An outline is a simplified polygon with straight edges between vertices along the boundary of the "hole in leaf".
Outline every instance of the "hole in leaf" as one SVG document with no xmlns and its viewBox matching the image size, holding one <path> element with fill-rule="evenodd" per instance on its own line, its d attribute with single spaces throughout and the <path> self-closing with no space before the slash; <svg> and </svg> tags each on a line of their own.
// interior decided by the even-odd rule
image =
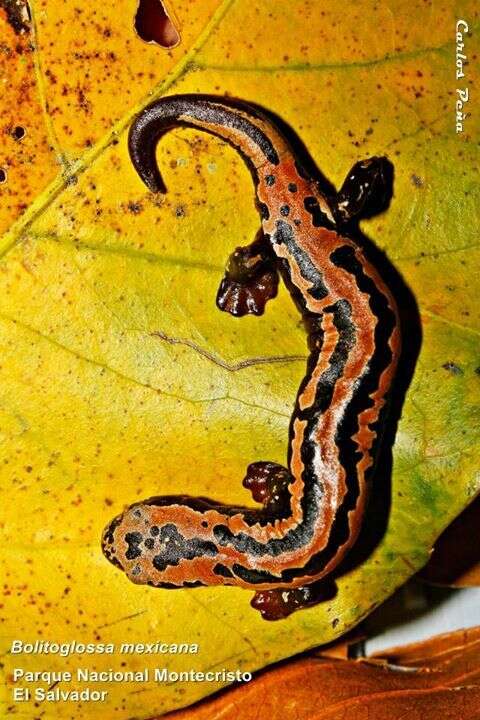
<svg viewBox="0 0 480 720">
<path fill-rule="evenodd" d="M 7 180 L 7 173 L 5 169 L 0 167 L 0 184 L 2 184 L 6 182 Z"/>
<path fill-rule="evenodd" d="M 26 134 L 26 131 L 24 127 L 20 126 L 16 126 L 12 129 L 11 133 L 14 139 L 16 140 L 20 140 L 24 138 Z"/>
<path fill-rule="evenodd" d="M 162 0 L 139 0 L 134 26 L 136 32 L 141 39 L 148 43 L 157 43 L 160 47 L 169 49 L 178 45 L 180 41 L 180 36 L 165 7 Z"/>
</svg>

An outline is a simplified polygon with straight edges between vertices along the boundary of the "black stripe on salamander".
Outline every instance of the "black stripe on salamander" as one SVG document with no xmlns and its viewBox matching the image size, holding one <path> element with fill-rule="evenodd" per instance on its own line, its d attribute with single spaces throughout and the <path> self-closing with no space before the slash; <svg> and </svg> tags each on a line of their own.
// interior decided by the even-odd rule
<svg viewBox="0 0 480 720">
<path fill-rule="evenodd" d="M 298 174 L 300 178 L 310 180 L 311 178 L 310 174 L 308 173 L 298 160 L 295 160 L 295 167 Z"/>
<path fill-rule="evenodd" d="M 173 523 L 169 523 L 159 528 L 159 534 L 155 537 L 154 546 L 151 550 L 152 554 L 157 551 L 152 558 L 152 563 L 156 570 L 160 572 L 164 571 L 168 566 L 176 566 L 183 559 L 191 560 L 197 557 L 202 557 L 206 556 L 213 557 L 219 553 L 214 543 L 198 538 L 187 539 L 181 535 Z M 132 541 L 136 551 L 141 551 L 136 554 L 142 554 L 138 537 L 130 538 L 130 545 Z M 143 537 L 138 533 L 128 533 L 127 535 L 133 535 Z"/>
<path fill-rule="evenodd" d="M 315 227 L 323 227 L 329 229 L 333 229 L 333 224 L 328 218 L 328 217 L 321 209 L 317 198 L 313 196 L 309 196 L 304 199 L 304 206 L 307 212 L 311 214 L 312 218 L 312 225 Z"/>
<path fill-rule="evenodd" d="M 280 577 L 265 571 L 259 571 L 246 568 L 239 564 L 235 563 L 232 567 L 234 574 L 242 580 L 251 584 L 278 583 Z"/>
<path fill-rule="evenodd" d="M 164 589 L 194 588 L 196 587 L 205 586 L 205 584 L 201 581 L 186 581 L 178 585 L 173 583 L 167 582 L 162 583 L 161 581 L 157 583 L 151 580 L 150 580 L 145 583 L 149 586 Z"/>
<path fill-rule="evenodd" d="M 338 333 L 338 340 L 328 360 L 328 367 L 319 377 L 313 404 L 302 411 L 297 410 L 294 416 L 303 420 L 320 414 L 326 411 L 330 405 L 337 380 L 342 377 L 348 356 L 355 343 L 355 327 L 351 318 L 353 312 L 350 304 L 346 299 L 342 299 L 324 309 L 324 313 L 333 313 L 333 323 Z M 316 365 L 321 361 L 322 349 L 314 350 L 309 358 L 307 375 L 302 382 L 298 394 L 299 398 L 311 379 L 311 375 Z"/>
<path fill-rule="evenodd" d="M 146 107 L 136 118 L 130 128 L 128 142 L 130 156 L 137 173 L 152 192 L 165 192 L 165 187 L 157 165 L 155 149 L 160 137 L 174 127 L 182 126 L 191 127 L 199 127 L 195 120 L 208 123 L 209 127 L 201 127 L 203 131 L 220 137 L 238 150 L 253 173 L 256 185 L 258 180 L 251 150 L 244 151 L 237 139 L 223 136 L 221 127 L 232 128 L 247 137 L 256 145 L 267 161 L 274 165 L 280 164 L 278 154 L 271 140 L 248 116 L 256 117 L 255 113 L 245 110 L 246 116 L 239 113 L 239 109 L 232 104 L 232 110 L 227 107 L 229 101 L 217 102 L 192 96 L 173 96 L 159 100 Z"/>
<path fill-rule="evenodd" d="M 297 411 L 293 414 L 291 429 L 297 417 L 307 422 L 305 437 L 301 450 L 304 469 L 302 476 L 304 484 L 304 493 L 301 501 L 302 511 L 302 522 L 294 528 L 287 532 L 283 538 L 275 538 L 263 543 L 259 542 L 245 533 L 233 534 L 226 525 L 221 524 L 213 527 L 213 533 L 220 546 L 232 546 L 239 552 L 257 556 L 269 555 L 276 557 L 286 552 L 294 551 L 310 542 L 312 538 L 324 490 L 319 484 L 315 472 L 316 429 L 319 417 L 330 404 L 336 382 L 342 376 L 349 352 L 355 341 L 354 328 L 351 318 L 351 308 L 347 301 L 341 300 L 325 310 L 334 312 L 334 322 L 338 332 L 338 340 L 330 358 L 330 366 L 322 375 L 319 382 L 318 398 L 312 406 L 303 412 Z"/>
<path fill-rule="evenodd" d="M 264 508 L 254 508 L 243 506 L 233 506 L 224 504 L 205 498 L 198 498 L 185 495 L 178 495 L 176 496 L 160 496 L 152 497 L 137 504 L 140 509 L 142 505 L 150 505 L 162 507 L 169 506 L 176 506 L 180 509 L 185 508 L 189 508 L 197 513 L 204 514 L 212 510 L 220 514 L 230 517 L 238 515 L 242 515 L 245 522 L 250 525 L 254 525 L 258 524 L 264 526 L 272 522 L 272 518 L 270 514 L 265 512 Z M 289 513 L 283 517 L 288 517 Z M 275 519 L 279 519 L 276 514 Z"/>
<path fill-rule="evenodd" d="M 355 508 L 359 493 L 357 465 L 362 456 L 353 437 L 359 429 L 358 420 L 360 412 L 373 406 L 371 396 L 378 388 L 380 376 L 393 360 L 389 341 L 396 324 L 396 317 L 389 305 L 388 299 L 378 288 L 374 281 L 365 273 L 362 265 L 356 257 L 354 248 L 350 246 L 342 246 L 333 252 L 330 259 L 334 264 L 352 274 L 360 291 L 369 295 L 370 308 L 377 321 L 374 332 L 375 348 L 366 372 L 359 381 L 352 399 L 342 418 L 336 433 L 336 442 L 339 449 L 340 462 L 345 469 L 348 492 L 342 505 L 337 512 L 330 536 L 328 545 L 312 557 L 305 567 L 300 570 L 294 570 L 282 572 L 282 578 L 291 581 L 295 578 L 306 574 L 314 575 L 332 559 L 339 547 L 347 541 L 350 533 L 348 514 Z M 376 443 L 371 452 L 374 461 L 380 444 Z M 370 426 L 373 431 L 378 424 L 378 420 Z M 369 471 L 370 477 L 373 470 L 373 465 Z"/>
<path fill-rule="evenodd" d="M 378 390 L 381 374 L 386 370 L 393 360 L 393 354 L 389 343 L 397 322 L 395 314 L 390 306 L 388 298 L 379 290 L 373 279 L 366 274 L 362 265 L 356 256 L 354 249 L 350 246 L 343 246 L 334 251 L 330 258 L 334 264 L 354 275 L 357 285 L 361 291 L 370 296 L 369 304 L 373 315 L 377 318 L 374 334 L 374 352 L 370 360 L 367 372 L 361 379 L 355 394 L 355 400 L 344 417 L 338 431 L 351 440 L 358 430 L 358 417 L 362 411 L 373 406 L 371 395 Z M 371 430 L 379 430 L 379 419 L 370 425 Z M 379 449 L 375 447 L 372 450 L 372 458 L 375 459 L 375 452 Z M 345 455 L 353 456 L 347 448 Z M 348 462 L 346 458 L 343 465 L 347 466 Z"/>
<path fill-rule="evenodd" d="M 277 229 L 272 238 L 273 244 L 284 245 L 287 249 L 290 255 L 294 258 L 303 278 L 310 283 L 311 287 L 308 292 L 312 297 L 318 300 L 325 298 L 329 293 L 324 283 L 322 274 L 312 261 L 308 253 L 303 250 L 296 242 L 295 237 L 295 232 L 290 224 L 282 220 L 277 220 Z M 297 296 L 293 299 L 298 300 Z"/>
<path fill-rule="evenodd" d="M 231 571 L 228 567 L 221 563 L 218 563 L 214 566 L 213 571 L 216 575 L 227 578 L 231 578 L 234 576 L 233 575 Z"/>
<path fill-rule="evenodd" d="M 177 506 L 179 509 L 184 508 L 189 508 L 197 513 L 204 514 L 211 510 L 230 517 L 237 515 L 242 515 L 245 522 L 251 526 L 255 525 L 266 526 L 272 522 L 272 517 L 270 513 L 266 512 L 264 508 L 254 508 L 243 506 L 233 506 L 220 503 L 220 502 L 201 497 L 197 498 L 186 495 L 173 495 L 169 496 L 155 496 L 145 500 L 131 507 L 137 507 L 139 513 L 142 505 L 162 507 L 171 506 Z M 288 506 L 281 518 L 289 517 L 290 511 Z M 274 519 L 279 519 L 279 515 L 275 515 Z"/>
<path fill-rule="evenodd" d="M 170 495 L 166 496 L 153 496 L 141 502 L 131 506 L 138 509 L 140 514 L 142 506 L 150 506 L 163 507 L 176 505 L 180 507 L 187 507 L 199 513 L 203 514 L 209 511 L 214 510 L 220 513 L 229 514 L 233 515 L 248 509 L 240 506 L 233 506 L 225 505 L 219 502 L 213 501 L 207 498 L 198 497 L 194 497 L 186 495 Z M 137 515 L 140 519 L 141 514 Z"/>
<path fill-rule="evenodd" d="M 169 105 L 175 116 L 189 116 L 200 121 L 232 128 L 239 131 L 251 139 L 259 148 L 267 160 L 274 165 L 279 165 L 279 158 L 276 150 L 267 135 L 247 117 L 240 114 L 237 109 L 230 110 L 224 104 L 198 99 L 193 95 L 192 99 L 176 98 L 161 100 Z"/>
</svg>

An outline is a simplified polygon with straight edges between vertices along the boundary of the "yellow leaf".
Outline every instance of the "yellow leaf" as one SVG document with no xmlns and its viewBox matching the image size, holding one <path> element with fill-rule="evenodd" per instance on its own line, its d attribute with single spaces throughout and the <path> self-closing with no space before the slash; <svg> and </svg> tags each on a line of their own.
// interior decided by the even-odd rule
<svg viewBox="0 0 480 720">
<path fill-rule="evenodd" d="M 23 15 L 10 17 L 0 4 L 0 72 L 1 106 L 0 135 L 2 139 L 0 153 L 0 232 L 3 233 L 20 214 L 27 208 L 29 204 L 54 178 L 57 172 L 57 164 L 49 142 L 46 128 L 38 119 L 42 114 L 42 106 L 36 85 L 35 66 L 35 56 Z"/>
</svg>

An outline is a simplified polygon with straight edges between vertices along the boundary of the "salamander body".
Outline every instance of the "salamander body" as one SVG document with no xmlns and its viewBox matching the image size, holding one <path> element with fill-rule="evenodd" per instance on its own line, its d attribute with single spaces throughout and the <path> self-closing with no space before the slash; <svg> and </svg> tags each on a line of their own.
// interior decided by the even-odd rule
<svg viewBox="0 0 480 720">
<path fill-rule="evenodd" d="M 375 194 L 385 192 L 385 158 L 373 158 L 356 164 L 338 194 L 327 198 L 300 165 L 287 140 L 271 119 L 255 108 L 224 99 L 198 95 L 165 97 L 148 107 L 134 120 L 129 137 L 130 156 L 136 171 L 152 193 L 165 191 L 155 158 L 155 149 L 160 136 L 175 126 L 191 126 L 219 136 L 238 149 L 252 171 L 262 231 L 250 246 L 236 249 L 231 256 L 217 296 L 218 307 L 235 315 L 262 314 L 266 301 L 276 294 L 279 272 L 306 321 L 310 353 L 291 419 L 287 468 L 264 460 L 250 464 L 243 484 L 262 505 L 256 508 L 232 507 L 186 495 L 154 497 L 132 505 L 108 525 L 103 534 L 103 550 L 108 559 L 122 569 L 133 582 L 168 588 L 221 585 L 241 586 L 257 592 L 252 604 L 268 619 L 278 618 L 314 601 L 313 586 L 335 569 L 356 540 L 361 526 L 380 441 L 387 398 L 393 381 L 400 351 L 400 332 L 396 302 L 378 271 L 352 239 L 343 235 L 341 230 L 364 211 Z"/>
</svg>

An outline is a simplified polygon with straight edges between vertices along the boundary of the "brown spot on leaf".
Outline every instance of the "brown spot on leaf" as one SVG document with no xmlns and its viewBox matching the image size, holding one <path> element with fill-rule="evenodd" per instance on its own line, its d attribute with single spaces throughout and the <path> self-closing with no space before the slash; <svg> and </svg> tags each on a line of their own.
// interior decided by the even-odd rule
<svg viewBox="0 0 480 720">
<path fill-rule="evenodd" d="M 142 204 L 137 202 L 129 202 L 127 207 L 128 207 L 129 212 L 130 212 L 136 215 L 140 214 L 142 212 L 143 208 Z"/>
<path fill-rule="evenodd" d="M 442 365 L 442 368 L 448 371 L 453 375 L 463 375 L 463 371 L 459 366 L 452 362 L 447 362 Z"/>
</svg>

